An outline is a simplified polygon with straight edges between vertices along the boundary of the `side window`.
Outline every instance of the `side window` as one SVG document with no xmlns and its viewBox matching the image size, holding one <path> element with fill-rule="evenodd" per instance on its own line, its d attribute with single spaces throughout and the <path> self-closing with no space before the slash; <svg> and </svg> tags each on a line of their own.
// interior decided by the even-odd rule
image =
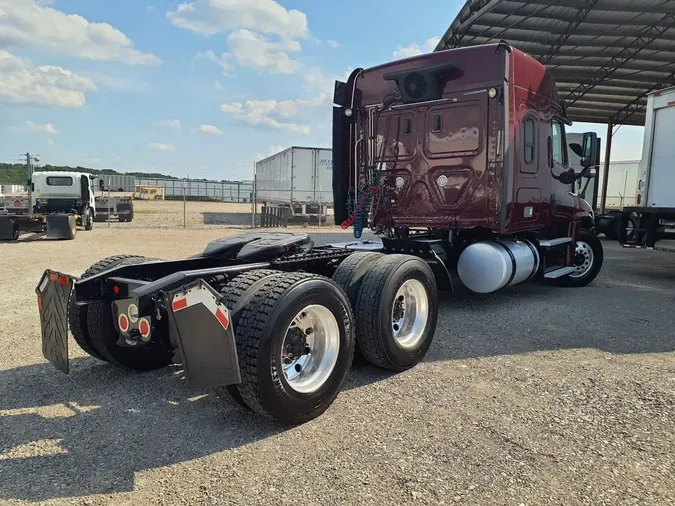
<svg viewBox="0 0 675 506">
<path fill-rule="evenodd" d="M 552 126 L 553 159 L 557 163 L 563 165 L 567 165 L 567 161 L 566 150 L 564 149 L 565 143 L 565 136 L 564 127 L 561 122 L 554 120 Z"/>
<path fill-rule="evenodd" d="M 524 133 L 524 158 L 526 164 L 533 164 L 536 160 L 536 134 L 535 136 L 536 129 L 536 125 L 534 119 L 530 117 L 525 118 Z"/>
</svg>

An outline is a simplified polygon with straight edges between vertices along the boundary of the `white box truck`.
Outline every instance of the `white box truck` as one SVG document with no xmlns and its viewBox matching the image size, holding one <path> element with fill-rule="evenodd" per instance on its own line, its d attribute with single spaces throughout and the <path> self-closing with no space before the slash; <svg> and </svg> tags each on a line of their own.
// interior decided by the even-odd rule
<svg viewBox="0 0 675 506">
<path fill-rule="evenodd" d="M 333 206 L 332 179 L 332 149 L 301 147 L 291 147 L 256 163 L 256 200 L 263 205 L 263 209 L 287 208 L 291 217 L 323 219 L 327 216 L 328 208 Z"/>
<path fill-rule="evenodd" d="M 648 97 L 642 158 L 640 164 L 636 202 L 635 206 L 624 207 L 619 237 L 619 241 L 626 247 L 665 249 L 675 251 L 673 247 L 655 247 L 656 242 L 665 239 L 675 239 L 675 232 L 672 228 L 675 217 L 675 87 L 653 92 Z M 634 230 L 633 241 L 629 240 L 627 230 L 630 230 L 629 218 L 631 213 L 636 217 L 637 225 Z"/>
</svg>

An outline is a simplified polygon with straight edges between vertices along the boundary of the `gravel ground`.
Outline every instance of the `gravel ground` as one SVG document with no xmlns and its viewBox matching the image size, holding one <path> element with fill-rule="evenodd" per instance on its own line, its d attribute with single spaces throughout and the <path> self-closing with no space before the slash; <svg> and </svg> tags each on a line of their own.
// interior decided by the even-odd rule
<svg viewBox="0 0 675 506">
<path fill-rule="evenodd" d="M 675 348 L 674 329 L 675 257 L 670 253 L 622 250 L 607 241 L 605 267 L 596 282 L 584 289 L 560 289 L 528 283 L 488 296 L 468 294 L 462 289 L 442 301 L 436 338 L 424 363 L 406 373 L 392 374 L 361 365 L 354 368 L 340 397 L 321 418 L 290 430 L 241 410 L 230 399 L 186 388 L 175 368 L 141 375 L 124 372 L 72 350 L 71 374 L 65 377 L 42 359 L 34 287 L 46 266 L 77 274 L 102 257 L 117 253 L 134 253 L 169 258 L 197 253 L 207 241 L 228 232 L 212 230 L 99 229 L 79 235 L 74 242 L 26 241 L 0 245 L 3 295 L 0 308 L 0 504 L 44 501 L 50 504 L 169 504 L 325 504 L 624 505 L 666 505 L 675 503 Z M 332 234 L 318 240 L 336 240 Z"/>
</svg>

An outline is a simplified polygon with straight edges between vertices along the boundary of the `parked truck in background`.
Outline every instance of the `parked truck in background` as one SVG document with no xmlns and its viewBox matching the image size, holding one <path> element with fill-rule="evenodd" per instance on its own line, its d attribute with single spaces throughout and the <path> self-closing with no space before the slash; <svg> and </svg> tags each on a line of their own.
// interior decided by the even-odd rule
<svg viewBox="0 0 675 506">
<path fill-rule="evenodd" d="M 25 193 L 8 195 L 3 195 L 4 211 L 0 217 L 0 239 L 16 240 L 22 232 L 46 233 L 48 238 L 59 239 L 74 239 L 78 225 L 87 230 L 91 230 L 95 221 L 102 221 L 112 216 L 116 217 L 121 221 L 131 221 L 133 217 L 133 202 L 129 194 L 111 193 L 104 194 L 105 185 L 104 180 L 86 173 L 55 171 L 29 171 L 30 185 Z"/>
<path fill-rule="evenodd" d="M 288 209 L 291 218 L 318 219 L 324 220 L 327 215 L 328 208 L 332 206 L 332 153 L 330 149 L 299 147 L 291 147 L 256 163 L 255 175 L 256 196 L 257 202 L 265 208 L 277 208 Z"/>
<path fill-rule="evenodd" d="M 600 160 L 601 150 L 601 139 L 597 139 L 596 159 L 594 164 L 585 171 L 581 164 L 583 134 L 579 133 L 567 133 L 568 153 L 571 167 L 578 173 L 584 175 L 575 182 L 573 190 L 590 203 L 593 209 L 596 234 L 604 234 L 608 239 L 615 240 L 619 237 L 619 232 L 621 225 L 622 209 L 635 203 L 637 188 L 637 181 L 639 161 L 628 161 L 610 162 L 609 179 L 607 188 L 606 207 L 605 212 L 601 214 L 601 207 L 598 202 L 603 198 L 599 191 L 602 187 Z M 637 221 L 632 213 L 629 217 L 629 229 L 628 234 L 632 239 L 632 229 Z"/>
<path fill-rule="evenodd" d="M 655 245 L 665 239 L 675 239 L 675 231 L 672 227 L 675 223 L 675 87 L 653 92 L 648 96 L 642 158 L 640 164 L 638 185 L 635 206 L 624 206 L 618 240 L 625 247 L 650 248 L 675 251 L 675 246 Z M 631 216 L 635 216 L 635 223 L 631 223 Z"/>
<path fill-rule="evenodd" d="M 134 215 L 134 209 L 133 198 L 136 188 L 136 180 L 134 176 L 114 175 L 96 175 L 96 184 L 98 191 L 96 195 L 96 208 L 95 221 L 100 222 L 109 220 L 114 217 L 120 222 L 132 222 Z"/>
</svg>

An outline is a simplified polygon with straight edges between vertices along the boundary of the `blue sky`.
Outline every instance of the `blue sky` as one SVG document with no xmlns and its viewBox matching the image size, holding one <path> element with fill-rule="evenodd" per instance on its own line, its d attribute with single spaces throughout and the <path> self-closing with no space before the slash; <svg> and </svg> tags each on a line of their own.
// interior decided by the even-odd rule
<svg viewBox="0 0 675 506">
<path fill-rule="evenodd" d="M 356 67 L 367 67 L 403 56 L 433 49 L 434 42 L 444 33 L 463 1 L 423 0 L 411 13 L 409 0 L 370 1 L 264 0 L 193 0 L 187 3 L 145 0 L 0 0 L 0 111 L 0 161 L 13 161 L 26 150 L 40 155 L 44 163 L 151 172 L 214 179 L 249 179 L 254 161 L 289 145 L 329 146 L 332 82 Z M 622 127 L 615 138 L 614 159 L 640 159 L 642 128 Z M 604 126 L 575 125 L 574 132 L 594 127 L 604 139 Z"/>
</svg>

